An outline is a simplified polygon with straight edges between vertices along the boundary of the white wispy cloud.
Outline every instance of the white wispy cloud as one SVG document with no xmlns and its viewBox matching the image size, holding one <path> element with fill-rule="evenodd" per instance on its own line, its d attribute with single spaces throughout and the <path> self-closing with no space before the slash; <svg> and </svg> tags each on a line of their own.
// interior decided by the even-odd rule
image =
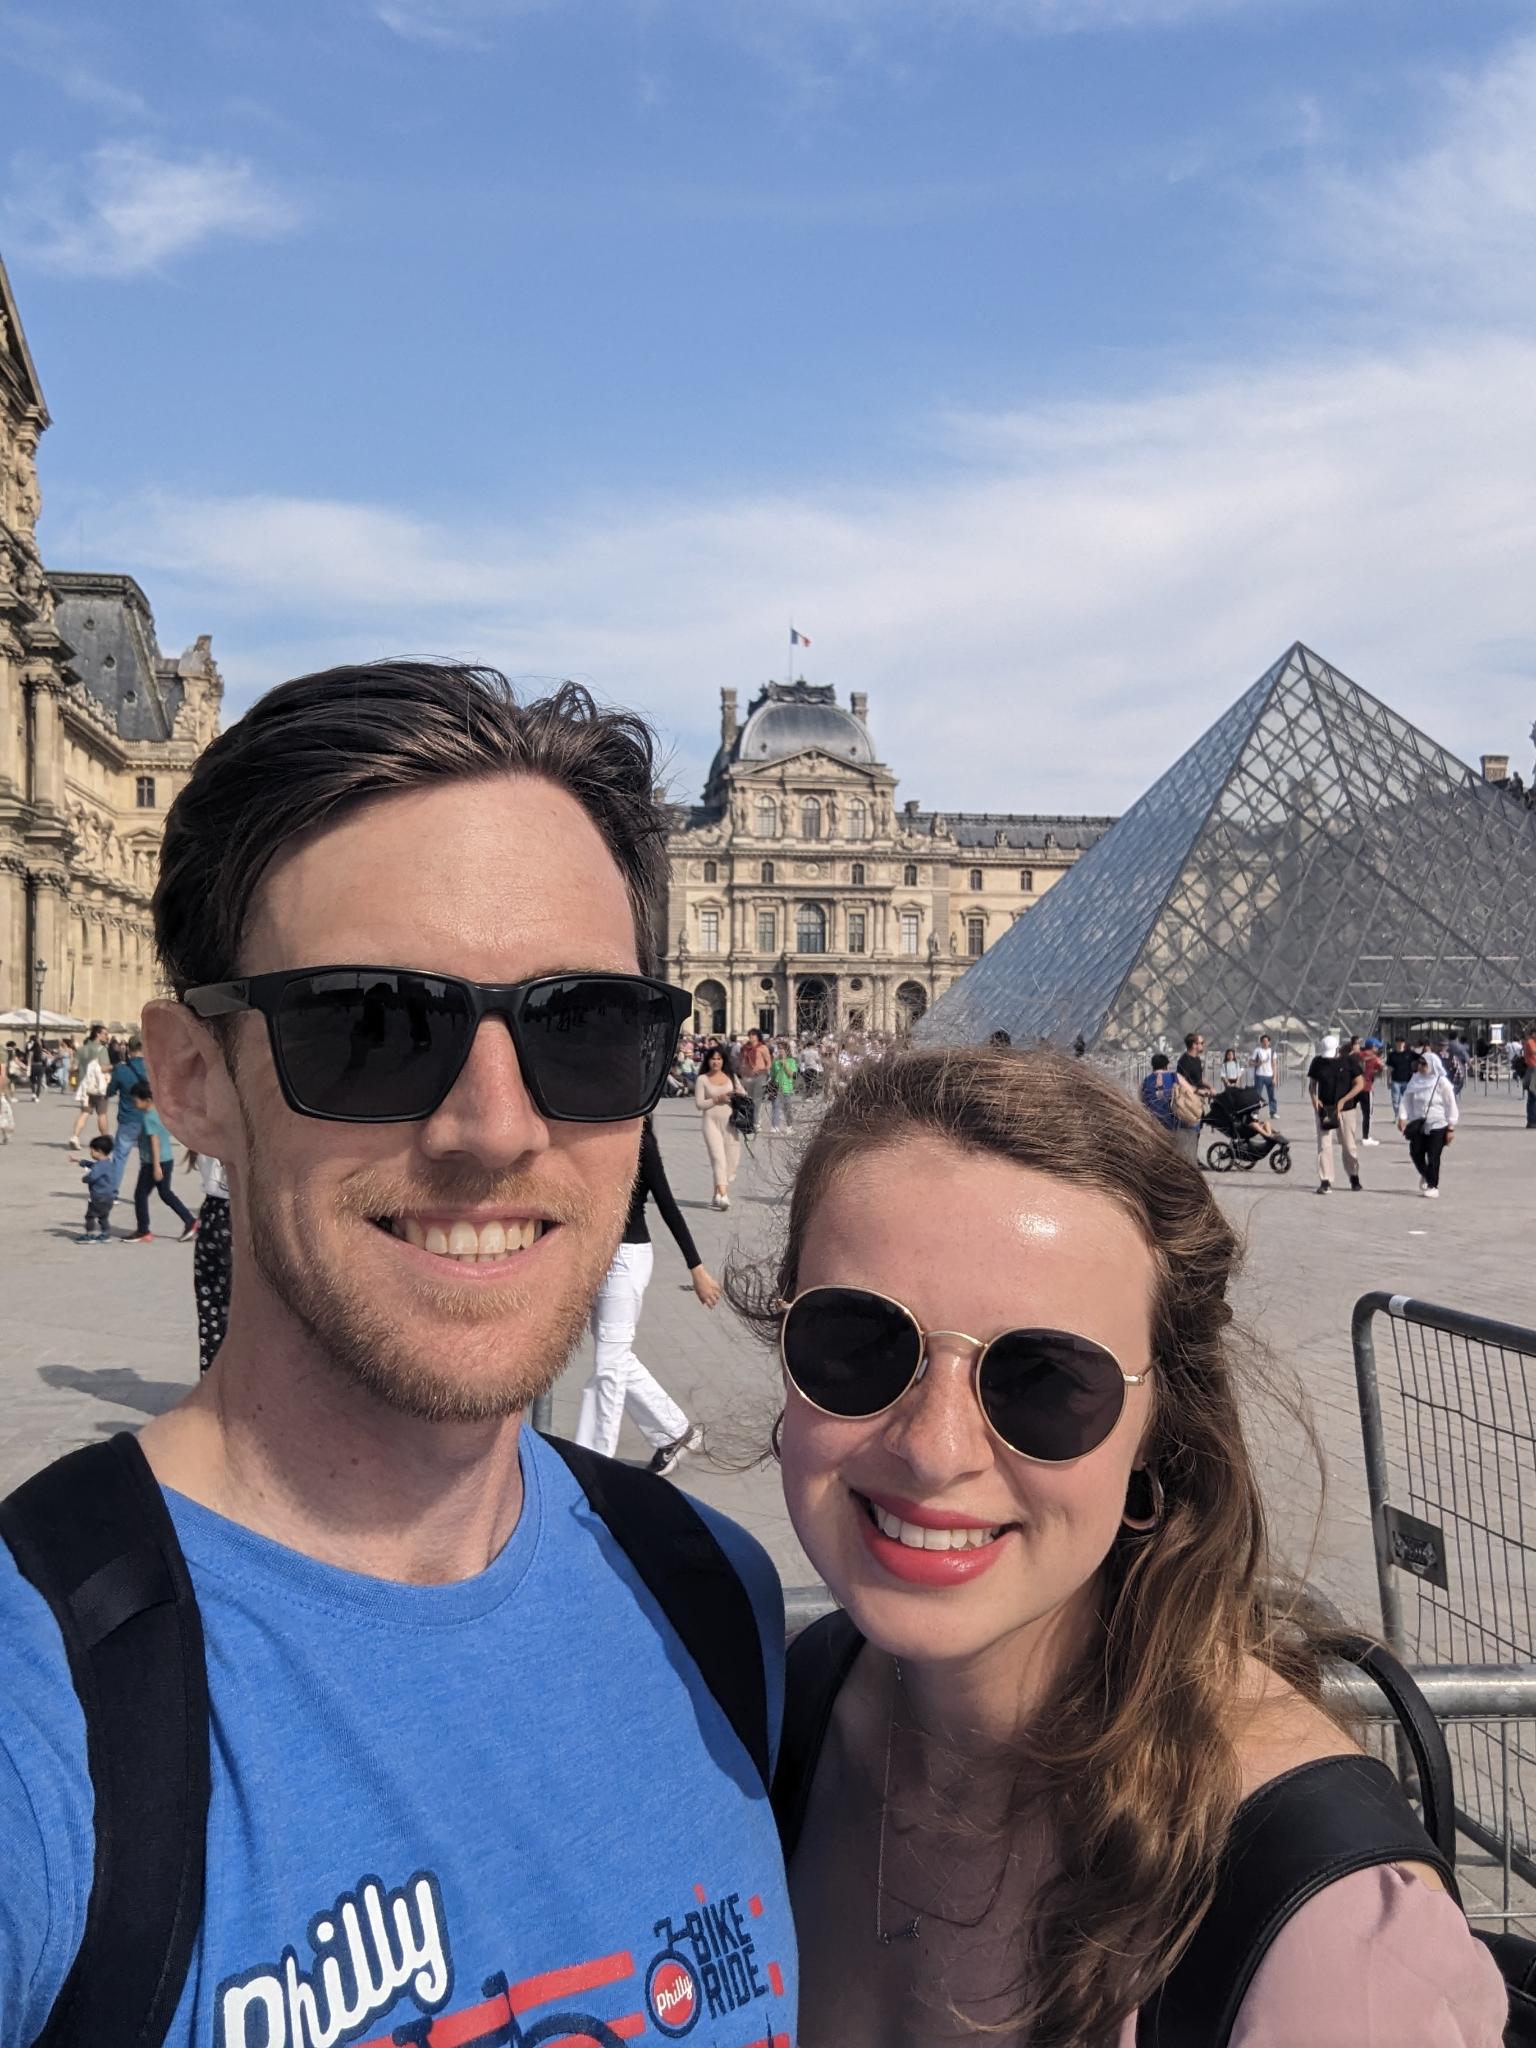
<svg viewBox="0 0 1536 2048">
<path fill-rule="evenodd" d="M 337 501 L 155 498 L 127 508 L 93 543 L 143 575 L 177 636 L 214 625 L 240 698 L 298 668 L 401 649 L 476 654 L 523 674 L 582 674 L 606 697 L 638 704 L 680 741 L 680 786 L 699 783 L 721 682 L 748 689 L 783 663 L 789 609 L 814 639 L 812 675 L 871 692 L 877 738 L 914 795 L 955 806 L 1120 808 L 1292 639 L 1300 636 L 1454 748 L 1522 750 L 1536 642 L 1536 501 L 1536 344 L 1495 339 L 1324 369 L 1219 376 L 1166 395 L 967 421 L 965 461 L 893 491 L 610 505 L 557 525 L 421 520 L 405 512 Z"/>
<path fill-rule="evenodd" d="M 1309 192 L 1304 231 L 1307 250 L 1331 262 L 1337 283 L 1372 295 L 1389 286 L 1425 320 L 1458 321 L 1492 312 L 1527 313 L 1536 305 L 1536 40 L 1534 35 L 1505 46 L 1479 70 L 1441 80 L 1436 128 L 1423 147 L 1361 172 L 1334 165 L 1321 170 Z"/>
<path fill-rule="evenodd" d="M 13 164 L 3 209 L 14 237 L 39 264 L 67 274 L 123 278 L 152 271 L 216 238 L 270 239 L 291 230 L 300 216 L 292 200 L 272 186 L 249 160 L 213 152 L 171 155 L 140 141 L 104 144 L 78 163 L 65 166 L 25 160 Z"/>
</svg>

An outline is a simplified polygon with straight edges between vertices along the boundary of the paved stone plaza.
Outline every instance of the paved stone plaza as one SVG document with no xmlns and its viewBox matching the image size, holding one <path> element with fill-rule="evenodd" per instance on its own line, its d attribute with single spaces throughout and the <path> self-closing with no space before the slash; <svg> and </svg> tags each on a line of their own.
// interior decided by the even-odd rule
<svg viewBox="0 0 1536 2048">
<path fill-rule="evenodd" d="M 1374 1615 L 1374 1590 L 1349 1338 L 1350 1305 L 1375 1286 L 1536 1326 L 1536 1135 L 1525 1132 L 1520 1097 L 1477 1093 L 1470 1083 L 1439 1203 L 1421 1201 L 1405 1146 L 1379 1121 L 1383 1144 L 1364 1153 L 1367 1191 L 1316 1197 L 1304 1105 L 1282 1101 L 1281 1125 L 1298 1138 L 1295 1169 L 1283 1180 L 1263 1168 L 1212 1183 L 1250 1245 L 1238 1303 L 1242 1320 L 1262 1336 L 1279 1379 L 1300 1375 L 1328 1448 L 1328 1494 L 1314 1550 L 1316 1490 L 1297 1427 L 1263 1401 L 1254 1407 L 1276 1532 L 1294 1561 L 1343 1606 Z M 78 1168 L 64 1150 L 74 1107 L 55 1096 L 16 1103 L 17 1128 L 0 1164 L 0 1491 L 69 1446 L 139 1423 L 177 1400 L 197 1375 L 190 1250 L 167 1235 L 151 1246 L 75 1244 L 84 1209 Z M 683 1467 L 685 1485 L 746 1523 L 764 1540 L 791 1585 L 812 1577 L 782 1511 L 775 1469 L 738 1469 L 768 1438 L 776 1379 L 768 1360 L 723 1307 L 710 1315 L 695 1301 L 670 1240 L 658 1229 L 656 1274 L 646 1305 L 640 1352 L 722 1452 Z M 703 1143 L 692 1103 L 666 1103 L 657 1118 L 668 1169 L 707 1262 L 718 1272 L 734 1247 L 753 1254 L 772 1243 L 793 1141 L 758 1139 L 728 1216 L 711 1211 Z M 587 1358 L 583 1349 L 555 1392 L 556 1426 L 572 1428 Z M 626 1425 L 625 1455 L 645 1450 Z M 168 1212 L 159 1211 L 154 1227 L 175 1229 Z"/>
</svg>

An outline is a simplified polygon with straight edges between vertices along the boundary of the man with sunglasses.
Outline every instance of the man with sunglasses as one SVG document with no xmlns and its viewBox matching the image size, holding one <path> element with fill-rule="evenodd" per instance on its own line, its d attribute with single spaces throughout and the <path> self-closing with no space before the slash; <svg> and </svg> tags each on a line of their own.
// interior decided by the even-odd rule
<svg viewBox="0 0 1536 2048">
<path fill-rule="evenodd" d="M 523 1417 L 564 1367 L 625 1226 L 643 1117 L 658 1099 L 691 998 L 648 974 L 665 860 L 649 733 L 570 686 L 527 706 L 488 671 L 406 662 L 331 671 L 275 689 L 208 749 L 170 813 L 155 908 L 159 949 L 178 998 L 149 1005 L 143 1025 L 157 1102 L 178 1138 L 226 1165 L 234 1278 L 227 1336 L 202 1384 L 142 1432 L 51 1467 L 0 1508 L 0 1701 L 0 2048 L 34 2042 L 56 2008 L 69 2038 L 280 2048 L 369 2041 L 619 2041 L 652 2032 L 725 2048 L 794 2037 L 795 1942 L 765 1786 L 779 1707 L 782 1606 L 771 1564 L 750 1538 L 649 1477 L 535 1436 Z"/>
</svg>

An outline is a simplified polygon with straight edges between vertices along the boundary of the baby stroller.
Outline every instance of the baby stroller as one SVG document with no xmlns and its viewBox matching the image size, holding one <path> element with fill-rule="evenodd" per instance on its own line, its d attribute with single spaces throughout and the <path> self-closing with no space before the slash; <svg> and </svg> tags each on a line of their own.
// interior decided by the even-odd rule
<svg viewBox="0 0 1536 2048">
<path fill-rule="evenodd" d="M 1263 1099 L 1257 1088 L 1233 1087 L 1212 1097 L 1207 1108 L 1205 1123 L 1218 1134 L 1206 1147 L 1205 1163 L 1212 1171 L 1251 1170 L 1267 1156 L 1272 1171 L 1280 1175 L 1291 1171 L 1290 1142 L 1277 1134 L 1267 1134 L 1255 1128 L 1262 1113 Z"/>
</svg>

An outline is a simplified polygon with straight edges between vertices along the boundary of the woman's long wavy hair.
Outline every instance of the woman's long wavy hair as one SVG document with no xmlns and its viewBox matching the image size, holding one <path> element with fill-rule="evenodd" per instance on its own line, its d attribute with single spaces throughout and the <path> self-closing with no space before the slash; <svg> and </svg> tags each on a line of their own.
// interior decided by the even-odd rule
<svg viewBox="0 0 1536 2048">
<path fill-rule="evenodd" d="M 1035 2048 L 1099 2048 L 1168 1975 L 1209 1902 L 1218 1858 L 1239 1800 L 1239 1770 L 1230 1733 L 1246 1657 L 1257 1656 L 1316 1702 L 1325 1632 L 1271 1578 L 1262 1503 L 1237 1401 L 1227 1295 L 1240 1247 L 1200 1174 L 1141 1107 L 1082 1063 L 1047 1052 L 986 1049 L 905 1050 L 861 1065 L 827 1109 L 803 1153 L 790 1200 L 786 1241 L 775 1269 L 731 1274 L 731 1299 L 764 1334 L 777 1333 L 778 1303 L 796 1295 L 802 1252 L 826 1189 L 854 1159 L 913 1137 L 936 1138 L 1098 1191 L 1135 1222 L 1155 1259 L 1153 1411 L 1143 1449 L 1162 1484 L 1165 1510 L 1154 1535 L 1118 1542 L 1103 1566 L 1099 1631 L 1028 1734 L 1028 1780 L 1041 1786 L 1056 1862 L 1035 1903 L 1016 2013 L 1004 2028 L 977 2025 L 977 2032 L 1020 2034 Z"/>
</svg>

